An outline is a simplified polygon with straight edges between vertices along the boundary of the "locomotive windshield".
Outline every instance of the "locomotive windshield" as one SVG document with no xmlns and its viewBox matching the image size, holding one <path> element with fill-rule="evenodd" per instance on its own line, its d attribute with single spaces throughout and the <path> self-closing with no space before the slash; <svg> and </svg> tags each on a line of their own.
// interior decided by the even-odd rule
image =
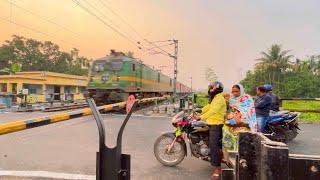
<svg viewBox="0 0 320 180">
<path fill-rule="evenodd" d="M 98 60 L 94 62 L 92 67 L 92 71 L 97 73 L 109 70 L 112 71 L 117 71 L 121 70 L 123 65 L 123 61 L 120 59 L 112 59 L 110 60 Z"/>
<path fill-rule="evenodd" d="M 108 66 L 109 70 L 111 70 L 118 71 L 122 69 L 123 63 L 124 62 L 120 59 L 113 59 L 107 64 L 109 64 L 109 68 Z"/>
<path fill-rule="evenodd" d="M 101 60 L 97 61 L 96 60 L 93 64 L 92 69 L 94 72 L 101 72 L 105 70 L 106 61 L 104 60 L 99 61 Z"/>
</svg>

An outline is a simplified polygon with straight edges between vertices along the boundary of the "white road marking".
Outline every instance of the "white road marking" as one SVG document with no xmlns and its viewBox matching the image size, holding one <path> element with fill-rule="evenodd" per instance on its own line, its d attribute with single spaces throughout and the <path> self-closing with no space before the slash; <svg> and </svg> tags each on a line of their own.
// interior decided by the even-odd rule
<svg viewBox="0 0 320 180">
<path fill-rule="evenodd" d="M 96 179 L 96 176 L 92 175 L 73 174 L 66 173 L 62 173 L 43 171 L 14 171 L 0 170 L 0 177 L 3 176 L 23 177 L 29 177 L 48 178 L 59 179 L 78 180 L 92 180 Z"/>
</svg>

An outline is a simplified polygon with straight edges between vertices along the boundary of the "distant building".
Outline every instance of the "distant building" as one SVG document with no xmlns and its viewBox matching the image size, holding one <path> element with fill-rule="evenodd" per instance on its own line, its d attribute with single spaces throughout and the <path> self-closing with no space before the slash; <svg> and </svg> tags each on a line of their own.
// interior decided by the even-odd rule
<svg viewBox="0 0 320 180">
<path fill-rule="evenodd" d="M 4 95 L 11 94 L 13 95 L 13 102 L 20 103 L 20 98 L 16 98 L 15 94 L 16 96 L 23 89 L 28 89 L 27 101 L 28 103 L 45 102 L 49 102 L 52 100 L 61 101 L 59 100 L 65 101 L 67 100 L 72 101 L 82 99 L 84 99 L 83 92 L 85 91 L 87 84 L 87 77 L 83 76 L 78 76 L 59 73 L 40 71 L 32 71 L 30 72 L 19 72 L 15 74 L 11 75 L 0 75 L 0 94 Z"/>
</svg>

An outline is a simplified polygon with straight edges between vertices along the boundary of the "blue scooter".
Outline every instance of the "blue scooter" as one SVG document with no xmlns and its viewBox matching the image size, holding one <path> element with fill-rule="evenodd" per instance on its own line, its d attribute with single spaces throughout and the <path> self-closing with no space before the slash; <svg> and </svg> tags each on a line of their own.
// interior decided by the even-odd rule
<svg viewBox="0 0 320 180">
<path fill-rule="evenodd" d="M 298 120 L 300 113 L 296 112 L 284 111 L 281 111 L 277 112 L 271 112 L 270 115 L 270 119 L 267 123 L 265 129 L 265 134 L 271 139 L 277 141 L 283 142 L 287 142 L 292 140 L 299 134 L 297 130 L 301 130 L 298 125 Z"/>
</svg>

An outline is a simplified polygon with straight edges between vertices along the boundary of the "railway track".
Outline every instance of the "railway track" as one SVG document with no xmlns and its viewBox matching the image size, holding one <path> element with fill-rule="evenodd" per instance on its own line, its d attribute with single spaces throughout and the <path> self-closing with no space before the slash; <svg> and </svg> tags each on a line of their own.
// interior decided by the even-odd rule
<svg viewBox="0 0 320 180">
<path fill-rule="evenodd" d="M 77 104 L 67 105 L 56 107 L 47 107 L 42 111 L 44 112 L 48 112 L 63 111 L 67 110 L 78 109 L 88 107 L 88 104 L 86 103 L 80 103 L 82 104 Z"/>
<path fill-rule="evenodd" d="M 79 109 L 83 108 L 88 107 L 88 104 L 86 103 L 80 103 L 82 104 L 77 104 L 67 105 L 55 107 L 47 107 L 42 110 L 44 112 L 51 112 L 64 111 L 68 110 Z M 141 104 L 137 105 L 137 110 L 140 110 L 151 106 L 155 104 L 152 102 L 153 103 L 149 103 Z M 116 112 L 121 114 L 126 112 L 125 111 L 124 109 L 123 109 L 120 109 L 118 110 L 109 111 L 112 112 Z M 105 113 L 109 113 L 109 112 L 105 112 Z"/>
</svg>

